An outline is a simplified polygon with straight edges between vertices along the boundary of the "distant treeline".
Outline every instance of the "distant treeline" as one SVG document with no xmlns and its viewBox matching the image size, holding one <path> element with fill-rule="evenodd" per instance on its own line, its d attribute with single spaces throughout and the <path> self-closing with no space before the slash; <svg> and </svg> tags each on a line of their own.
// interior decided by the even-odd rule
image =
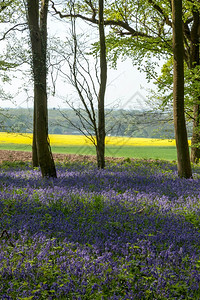
<svg viewBox="0 0 200 300">
<path fill-rule="evenodd" d="M 149 138 L 174 138 L 174 131 L 172 118 L 172 114 L 160 112 L 138 111 L 128 111 L 118 109 L 120 110 L 106 110 L 106 127 L 107 135 L 116 136 L 125 136 Z M 0 132 L 12 132 L 31 133 L 33 126 L 33 109 L 16 108 L 18 109 L 9 109 L 1 110 L 0 115 Z M 48 118 L 49 126 L 49 134 L 81 134 L 77 128 L 80 127 L 80 121 L 76 112 L 71 109 L 65 109 L 61 110 L 55 109 L 50 109 Z M 192 124 L 188 123 L 188 137 L 191 137 Z M 89 131 L 89 123 L 87 128 Z"/>
</svg>

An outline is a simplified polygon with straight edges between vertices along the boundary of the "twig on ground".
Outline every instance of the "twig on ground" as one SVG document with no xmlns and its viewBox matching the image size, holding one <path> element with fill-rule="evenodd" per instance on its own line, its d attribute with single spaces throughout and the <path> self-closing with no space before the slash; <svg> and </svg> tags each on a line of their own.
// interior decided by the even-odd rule
<svg viewBox="0 0 200 300">
<path fill-rule="evenodd" d="M 4 228 L 0 236 L 0 239 L 4 237 L 3 236 L 7 235 L 6 236 L 11 246 L 14 248 L 16 246 L 11 242 L 10 238 L 11 238 L 7 230 L 5 229 Z M 0 217 L 1 220 L 2 217 L 11 206 L 11 203 L 2 213 Z M 24 256 L 23 253 L 22 255 Z"/>
<path fill-rule="evenodd" d="M 138 214 L 144 211 L 146 209 L 144 208 L 141 209 L 133 213 L 133 215 Z"/>
<path fill-rule="evenodd" d="M 4 229 L 1 234 L 0 237 L 1 238 L 3 238 L 4 234 L 7 236 L 9 242 L 12 247 L 16 247 L 14 245 L 10 240 L 10 236 L 7 231 L 8 230 Z"/>
</svg>

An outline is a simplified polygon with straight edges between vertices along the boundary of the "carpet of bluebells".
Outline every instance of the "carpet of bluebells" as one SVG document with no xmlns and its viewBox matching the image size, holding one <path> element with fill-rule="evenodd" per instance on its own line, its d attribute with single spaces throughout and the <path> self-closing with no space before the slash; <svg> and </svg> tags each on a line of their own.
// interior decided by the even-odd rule
<svg viewBox="0 0 200 300">
<path fill-rule="evenodd" d="M 98 170 L 95 164 L 90 162 L 57 163 L 58 179 L 42 179 L 39 169 L 32 169 L 28 163 L 14 164 L 4 163 L 0 168 L 0 299 L 92 299 L 200 299 L 200 167 L 195 167 L 193 171 L 193 179 L 184 179 L 178 178 L 175 164 L 169 162 L 140 160 L 131 161 L 127 159 L 120 162 L 110 162 L 104 170 Z"/>
</svg>

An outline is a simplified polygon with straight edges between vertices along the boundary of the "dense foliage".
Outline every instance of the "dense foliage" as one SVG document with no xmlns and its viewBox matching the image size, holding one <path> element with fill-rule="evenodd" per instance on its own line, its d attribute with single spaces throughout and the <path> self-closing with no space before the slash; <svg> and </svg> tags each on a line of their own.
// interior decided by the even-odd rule
<svg viewBox="0 0 200 300">
<path fill-rule="evenodd" d="M 0 217 L 1 231 L 6 230 L 10 237 L 5 234 L 0 238 L 0 299 L 66 299 L 66 294 L 68 299 L 200 299 L 200 293 L 200 247 L 200 211 L 199 198 L 200 168 L 195 166 L 193 179 L 178 178 L 175 164 L 162 161 L 132 161 L 128 160 L 112 163 L 103 170 L 98 170 L 94 164 L 87 162 L 80 162 L 57 164 L 58 179 L 42 179 L 38 169 L 32 170 L 28 164 L 14 164 L 4 163 L 0 171 Z"/>
<path fill-rule="evenodd" d="M 156 138 L 174 138 L 174 130 L 172 116 L 170 113 L 141 111 L 127 110 L 120 109 L 114 110 L 108 109 L 106 112 L 106 131 L 108 135 L 115 136 L 128 136 L 133 137 Z M 33 128 L 32 119 L 33 113 L 32 109 L 26 109 L 21 108 L 17 109 L 9 109 L 5 110 L 0 113 L 0 132 L 9 132 L 11 131 L 23 133 L 31 133 Z M 50 109 L 48 118 L 49 122 L 49 134 L 80 134 L 80 132 L 73 126 L 69 123 L 80 124 L 80 120 L 74 111 L 71 109 L 60 110 L 56 109 Z M 190 122 L 187 127 L 188 129 L 188 136 L 191 137 L 192 133 L 192 123 Z"/>
</svg>

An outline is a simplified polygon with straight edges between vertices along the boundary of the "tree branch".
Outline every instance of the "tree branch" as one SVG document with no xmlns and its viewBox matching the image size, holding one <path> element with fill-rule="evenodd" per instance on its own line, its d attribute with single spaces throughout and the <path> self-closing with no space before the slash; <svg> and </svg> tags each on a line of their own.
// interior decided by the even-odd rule
<svg viewBox="0 0 200 300">
<path fill-rule="evenodd" d="M 17 24 L 7 30 L 4 34 L 2 38 L 0 38 L 0 41 L 4 40 L 9 32 L 13 30 L 22 31 L 26 30 L 24 29 L 25 28 L 21 29 L 16 28 L 23 25 L 28 25 L 25 23 L 19 23 L 21 24 Z"/>
<path fill-rule="evenodd" d="M 126 30 L 128 31 L 119 33 L 122 35 L 127 35 L 138 36 L 150 38 L 152 37 L 150 36 L 145 33 L 138 31 L 134 29 L 126 22 L 119 20 L 104 20 L 104 25 L 117 26 L 121 27 Z M 54 9 L 55 15 L 59 15 L 60 18 L 79 18 L 83 20 L 97 25 L 99 24 L 99 20 L 97 19 L 96 18 L 96 13 L 94 13 L 94 8 L 92 8 L 93 12 L 93 16 L 90 18 L 80 14 L 79 13 L 75 14 L 68 13 L 70 14 L 63 14 L 55 8 L 55 3 L 51 0 L 53 11 Z"/>
<path fill-rule="evenodd" d="M 164 17 L 166 24 L 170 26 L 171 28 L 172 26 L 172 22 L 169 18 L 165 13 L 163 9 L 157 4 L 154 3 L 154 0 L 148 0 L 148 1 L 154 8 L 156 10 Z"/>
</svg>

